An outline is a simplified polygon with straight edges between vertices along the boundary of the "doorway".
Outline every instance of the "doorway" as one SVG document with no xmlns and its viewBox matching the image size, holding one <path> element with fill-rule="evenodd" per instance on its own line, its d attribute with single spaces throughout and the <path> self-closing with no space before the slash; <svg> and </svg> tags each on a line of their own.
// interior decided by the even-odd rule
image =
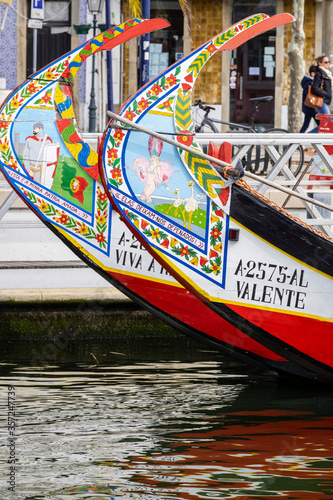
<svg viewBox="0 0 333 500">
<path fill-rule="evenodd" d="M 239 123 L 249 123 L 251 116 L 255 104 L 248 99 L 268 95 L 273 96 L 273 100 L 266 104 L 261 105 L 256 116 L 256 123 L 266 127 L 270 127 L 274 126 L 274 106 L 275 84 L 275 50 L 276 30 L 274 29 L 250 40 L 236 49 L 231 53 L 230 76 L 230 120 Z M 275 2 L 268 1 L 253 2 L 249 2 L 242 0 L 234 0 L 232 10 L 232 22 L 233 24 L 247 17 L 256 12 L 264 12 L 270 15 L 275 15 Z"/>
<path fill-rule="evenodd" d="M 151 0 L 151 18 L 162 18 L 170 21 L 170 27 L 150 33 L 150 73 L 149 78 L 152 79 L 165 70 L 172 64 L 183 57 L 184 17 L 179 2 L 175 0 L 165 2 L 161 0 Z"/>
</svg>

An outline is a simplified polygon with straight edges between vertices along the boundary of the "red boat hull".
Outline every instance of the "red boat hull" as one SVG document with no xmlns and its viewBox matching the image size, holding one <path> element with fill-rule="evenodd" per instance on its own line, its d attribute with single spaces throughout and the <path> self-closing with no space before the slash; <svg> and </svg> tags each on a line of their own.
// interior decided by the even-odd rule
<svg viewBox="0 0 333 500">
<path fill-rule="evenodd" d="M 297 351 L 301 345 L 303 355 L 328 366 L 332 365 L 332 357 L 331 355 L 333 348 L 332 323 L 330 322 L 304 316 L 287 314 L 280 312 L 276 312 L 269 310 L 256 309 L 240 306 L 231 306 L 231 309 L 244 318 L 250 321 L 271 334 L 276 340 L 289 346 L 291 350 Z M 315 342 L 315 334 L 320 335 L 320 342 Z"/>
</svg>

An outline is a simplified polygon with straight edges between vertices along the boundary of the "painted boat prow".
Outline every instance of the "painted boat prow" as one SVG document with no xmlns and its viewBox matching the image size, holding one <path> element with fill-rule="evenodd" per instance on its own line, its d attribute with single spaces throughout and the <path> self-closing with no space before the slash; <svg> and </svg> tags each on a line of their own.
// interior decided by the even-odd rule
<svg viewBox="0 0 333 500">
<path fill-rule="evenodd" d="M 291 14 L 287 13 L 282 13 L 267 18 L 263 20 L 260 24 L 253 25 L 247 30 L 240 33 L 237 37 L 230 40 L 226 42 L 227 43 L 216 52 L 223 50 L 233 50 L 245 43 L 249 40 L 265 32 L 270 30 L 290 23 L 295 21 L 295 18 Z M 236 27 L 238 23 L 234 25 Z"/>
<path fill-rule="evenodd" d="M 57 236 L 84 261 L 111 283 L 138 303 L 185 333 L 205 341 L 223 351 L 238 357 L 244 361 L 256 363 L 262 367 L 284 371 L 316 379 L 317 375 L 303 369 L 264 347 L 207 307 L 184 289 L 164 271 L 163 267 L 159 268 L 143 249 L 139 251 L 139 245 L 125 230 L 112 210 L 105 191 L 99 180 L 98 155 L 82 141 L 75 128 L 71 93 L 67 92 L 62 80 L 71 79 L 88 56 L 104 48 L 110 48 L 110 31 L 107 36 L 96 37 L 39 71 L 20 86 L 8 97 L 2 110 L 1 132 L 0 165 L 9 183 L 27 205 L 46 225 Z M 16 149 L 15 136 L 19 145 L 24 146 L 16 132 L 27 135 L 25 127 L 34 121 L 41 121 L 50 138 L 59 144 L 59 154 L 63 159 L 56 164 L 52 186 L 45 186 L 31 176 L 20 151 Z M 119 43 L 124 37 L 129 40 L 131 30 L 143 30 L 143 20 L 133 20 L 121 24 L 122 33 L 117 34 Z M 221 219 L 218 208 L 211 210 L 204 223 L 211 224 Z M 157 23 L 148 21 L 150 28 L 166 23 L 163 19 Z M 126 218 L 126 223 L 137 228 L 137 222 Z M 55 108 L 60 117 L 57 121 L 53 120 Z M 108 155 L 109 149 L 107 143 L 104 147 L 104 154 Z M 131 247 L 137 251 L 128 257 Z M 179 244 L 174 242 L 173 248 L 179 249 Z M 207 207 L 211 201 L 205 199 Z M 154 272 L 147 272 L 155 266 Z M 124 250 L 123 245 L 130 246 Z"/>
<path fill-rule="evenodd" d="M 254 341 L 245 337 L 198 301 L 166 273 L 135 240 L 112 210 L 110 203 L 96 173 L 97 155 L 93 149 L 82 141 L 75 128 L 71 92 L 66 92 L 71 87 L 65 84 L 74 77 L 81 64 L 91 55 L 97 51 L 110 48 L 120 42 L 144 31 L 144 26 L 158 29 L 169 24 L 162 20 L 137 21 L 131 20 L 83 44 L 72 52 L 58 59 L 39 71 L 16 89 L 5 101 L 1 125 L 1 136 L 0 165 L 8 182 L 24 202 L 55 235 L 59 238 L 79 257 L 110 283 L 115 286 L 133 300 L 182 332 L 206 342 L 215 348 L 266 369 L 297 373 L 297 368 Z M 57 151 L 61 158 L 55 165 L 54 175 L 48 176 L 52 183 L 50 187 L 30 176 L 29 168 L 25 168 L 26 159 L 22 153 L 23 145 L 22 136 L 28 135 L 34 122 L 40 122 L 54 144 L 59 144 Z M 55 108 L 59 119 L 54 119 Z"/>
<path fill-rule="evenodd" d="M 333 365 L 329 358 L 332 351 L 332 267 L 332 242 L 285 214 L 271 207 L 268 200 L 260 199 L 245 189 L 253 207 L 248 213 L 245 201 L 235 215 L 236 196 L 243 192 L 243 187 L 226 186 L 226 180 L 218 174 L 209 162 L 198 157 L 195 151 L 202 151 L 190 134 L 193 130 L 191 115 L 191 96 L 196 77 L 211 56 L 225 48 L 234 48 L 255 34 L 293 19 L 289 14 L 271 20 L 265 15 L 252 16 L 213 38 L 138 91 L 121 110 L 121 116 L 152 130 L 173 134 L 180 144 L 190 145 L 194 152 L 179 151 L 165 144 L 153 155 L 149 147 L 150 138 L 131 130 L 119 133 L 113 129 L 107 132 L 103 153 L 105 185 L 128 227 L 159 262 L 185 287 L 225 320 L 270 349 L 332 382 L 333 378 Z M 173 191 L 176 186 L 182 188 L 181 198 L 187 199 L 186 188 L 192 186 L 192 206 L 198 208 L 199 195 L 205 222 L 201 216 L 202 227 L 193 227 L 191 211 L 182 208 L 184 221 L 168 216 L 172 199 L 167 190 Z M 283 239 L 283 246 L 276 243 L 277 233 L 260 235 L 261 229 L 269 225 L 261 218 L 259 231 L 245 219 L 256 219 L 256 210 L 263 210 L 273 221 L 275 217 L 281 228 L 288 228 L 288 238 Z M 315 332 L 321 328 L 327 356 L 323 356 L 319 349 L 311 349 L 311 337 L 315 346 Z M 228 242 L 229 227 L 241 232 L 240 242 Z M 268 283 L 268 274 L 264 270 L 265 264 L 279 270 L 272 283 Z M 256 283 L 249 281 L 252 276 L 246 262 L 254 262 Z M 292 334 L 281 339 L 276 328 L 281 323 L 283 331 L 289 330 Z M 322 260 L 316 252 L 315 247 L 329 249 Z M 164 169 L 155 167 L 154 156 L 165 163 Z M 305 327 L 308 335 L 307 346 L 301 341 Z M 304 248 L 297 248 L 297 241 L 303 241 Z M 242 273 L 247 275 L 245 280 L 236 279 Z M 152 195 L 162 201 L 158 204 L 153 201 Z"/>
<path fill-rule="evenodd" d="M 200 146 L 196 144 L 191 137 L 182 136 L 183 133 L 193 132 L 193 126 L 191 114 L 191 95 L 197 76 L 212 56 L 222 50 L 235 47 L 254 36 L 258 35 L 276 26 L 291 22 L 294 18 L 289 14 L 280 14 L 271 18 L 265 14 L 256 14 L 246 18 L 213 37 L 144 86 L 124 104 L 119 114 L 135 122 L 143 122 L 147 120 L 151 129 L 155 130 L 148 112 L 156 113 L 159 104 L 161 118 L 157 126 L 161 127 L 168 133 L 174 133 L 180 143 L 183 140 L 195 150 L 201 151 Z M 104 138 L 105 142 L 103 154 L 103 162 L 104 170 L 101 174 L 102 181 L 106 189 L 112 193 L 114 203 L 120 212 L 124 210 L 117 201 L 117 196 L 121 193 L 125 196 L 130 195 L 132 202 L 139 199 L 134 194 L 135 187 L 131 186 L 126 174 L 127 166 L 122 170 L 122 166 L 127 160 L 125 151 L 139 149 L 140 144 L 130 144 L 131 133 L 122 134 L 119 141 L 119 131 L 113 132 L 108 131 Z M 182 163 L 188 172 L 187 182 L 193 181 L 203 190 L 207 197 L 211 197 L 221 213 L 228 210 L 228 204 L 217 195 L 217 188 L 221 191 L 225 186 L 226 182 L 207 161 L 198 160 L 194 152 L 192 156 L 187 153 L 182 154 L 178 171 L 182 170 Z M 178 281 L 200 299 L 209 304 L 210 300 L 205 289 L 200 288 L 192 281 L 186 273 L 173 265 L 172 260 L 160 252 L 156 245 L 151 245 L 147 240 L 144 233 L 127 217 L 127 223 L 136 236 L 147 249 Z M 173 118 L 166 123 L 162 123 L 168 110 Z M 200 257 L 207 262 L 207 254 Z M 110 155 L 115 151 L 115 157 L 110 159 Z M 173 155 L 178 158 L 178 150 Z M 116 177 L 118 171 L 122 174 Z M 168 100 L 163 103 L 162 98 Z M 183 177 L 182 182 L 186 182 Z"/>
</svg>

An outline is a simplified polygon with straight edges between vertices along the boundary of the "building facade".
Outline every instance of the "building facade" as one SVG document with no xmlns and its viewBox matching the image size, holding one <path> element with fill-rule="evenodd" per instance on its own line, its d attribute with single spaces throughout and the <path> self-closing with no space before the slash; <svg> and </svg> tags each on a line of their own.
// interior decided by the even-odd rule
<svg viewBox="0 0 333 500">
<path fill-rule="evenodd" d="M 47 64 L 89 40 L 94 35 L 93 22 L 93 16 L 89 13 L 86 0 L 44 0 L 44 19 L 42 23 L 42 28 L 35 29 L 29 27 L 29 20 L 31 16 L 31 0 L 11 0 L 8 10 L 3 29 L 0 33 L 0 102 L 22 82 L 32 74 Z M 104 130 L 107 120 L 106 112 L 107 108 L 107 85 L 106 54 L 96 54 L 95 61 L 95 71 L 92 75 L 92 57 L 88 58 L 86 63 L 82 65 L 74 82 L 74 105 L 79 127 L 82 131 L 88 131 L 88 117 L 91 98 L 92 79 L 94 79 L 97 111 L 96 132 Z M 122 48 L 117 48 L 112 51 L 113 79 L 113 90 L 115 105 L 121 103 L 123 82 L 121 69 L 122 63 Z M 96 35 L 105 30 L 105 14 L 104 9 L 97 17 Z M 113 24 L 120 23 L 122 18 L 120 1 L 111 15 Z M 5 7 L 0 0 L 0 15 L 4 15 Z M 88 24 L 89 29 L 82 33 L 81 27 Z"/>
<path fill-rule="evenodd" d="M 251 40 L 234 51 L 227 51 L 217 55 L 207 64 L 198 77 L 193 98 L 216 106 L 215 117 L 246 123 L 251 115 L 250 98 L 273 94 L 274 101 L 261 109 L 258 119 L 261 124 L 286 128 L 290 77 L 287 51 L 291 36 L 291 26 L 286 26 L 271 31 Z M 92 24 L 92 17 L 88 10 L 86 0 L 44 0 L 44 19 L 42 28 L 35 30 L 28 25 L 32 0 L 12 0 L 8 10 L 3 29 L 0 34 L 0 98 L 3 98 L 34 71 L 34 62 L 38 69 L 64 53 L 73 49 L 93 36 L 92 28 L 85 34 L 77 33 L 73 25 Z M 151 34 L 150 77 L 154 76 L 178 59 L 234 23 L 256 12 L 264 12 L 270 15 L 283 12 L 292 12 L 292 0 L 189 0 L 193 18 L 190 29 L 182 14 L 178 1 L 151 0 L 151 17 L 162 17 L 169 20 L 171 28 Z M 96 95 L 97 116 L 96 131 L 102 131 L 106 125 L 107 87 L 106 55 L 96 56 L 96 72 L 92 74 L 91 58 L 82 66 L 74 83 L 75 102 L 79 128 L 87 132 L 89 107 L 93 78 Z M 140 64 L 138 40 L 133 40 L 112 51 L 112 75 L 113 103 L 115 109 L 138 88 Z M 317 56 L 322 54 L 329 31 L 328 24 L 333 0 L 306 0 L 304 16 L 305 43 L 304 48 L 304 73 Z M 128 3 L 124 1 L 118 3 L 111 1 L 112 23 L 116 24 L 130 17 Z M 103 29 L 104 8 L 97 20 L 96 35 Z M 6 4 L 0 3 L 2 15 Z"/>
</svg>

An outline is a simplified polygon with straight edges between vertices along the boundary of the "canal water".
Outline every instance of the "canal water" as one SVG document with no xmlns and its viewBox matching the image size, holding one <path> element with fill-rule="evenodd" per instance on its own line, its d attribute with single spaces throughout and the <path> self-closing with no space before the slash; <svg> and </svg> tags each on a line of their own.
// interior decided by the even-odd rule
<svg viewBox="0 0 333 500">
<path fill-rule="evenodd" d="M 2 395 L 1 446 L 2 474 L 1 499 L 70 500 L 134 499 L 157 500 L 188 499 L 271 499 L 280 498 L 306 500 L 333 499 L 333 394 L 331 388 L 276 377 L 247 367 L 184 337 L 141 338 L 66 345 L 43 350 L 44 357 L 40 356 L 42 344 L 1 344 L 1 391 Z M 13 466 L 9 462 L 10 457 L 16 460 Z"/>
</svg>

